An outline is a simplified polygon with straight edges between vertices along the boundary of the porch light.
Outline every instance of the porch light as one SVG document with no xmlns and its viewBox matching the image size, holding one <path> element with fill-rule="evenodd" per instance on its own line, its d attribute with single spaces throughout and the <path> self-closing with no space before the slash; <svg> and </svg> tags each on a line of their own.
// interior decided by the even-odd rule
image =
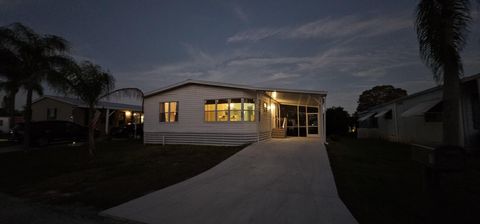
<svg viewBox="0 0 480 224">
<path fill-rule="evenodd" d="M 277 95 L 277 92 L 275 91 L 273 92 L 272 93 L 272 98 L 276 99 Z"/>
<path fill-rule="evenodd" d="M 131 112 L 129 111 L 125 111 L 125 115 L 126 117 L 130 117 L 131 116 Z"/>
</svg>

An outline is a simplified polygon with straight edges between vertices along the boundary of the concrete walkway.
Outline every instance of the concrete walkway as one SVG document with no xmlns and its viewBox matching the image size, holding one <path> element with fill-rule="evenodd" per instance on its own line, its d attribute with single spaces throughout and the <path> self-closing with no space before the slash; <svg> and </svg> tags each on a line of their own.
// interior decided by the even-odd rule
<svg viewBox="0 0 480 224">
<path fill-rule="evenodd" d="M 211 169 L 197 176 L 183 182 L 155 192 L 102 212 L 103 215 L 145 223 L 274 223 L 315 223 L 344 224 L 357 223 L 338 196 L 325 148 L 318 139 L 304 138 L 289 138 L 285 139 L 275 139 L 253 144 Z"/>
</svg>

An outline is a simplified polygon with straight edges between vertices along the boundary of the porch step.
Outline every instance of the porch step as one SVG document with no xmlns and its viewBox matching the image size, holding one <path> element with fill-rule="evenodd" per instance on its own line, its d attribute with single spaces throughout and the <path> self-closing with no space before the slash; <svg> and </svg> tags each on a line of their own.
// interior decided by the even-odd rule
<svg viewBox="0 0 480 224">
<path fill-rule="evenodd" d="M 278 128 L 274 128 L 273 130 L 272 128 L 272 132 L 271 137 L 274 138 L 286 138 L 286 129 Z"/>
</svg>

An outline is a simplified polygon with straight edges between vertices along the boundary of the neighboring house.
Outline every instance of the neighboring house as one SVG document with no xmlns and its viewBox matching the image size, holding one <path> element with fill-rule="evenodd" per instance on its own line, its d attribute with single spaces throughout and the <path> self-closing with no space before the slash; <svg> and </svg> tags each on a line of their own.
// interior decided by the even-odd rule
<svg viewBox="0 0 480 224">
<path fill-rule="evenodd" d="M 55 120 L 60 120 L 71 121 L 84 126 L 87 126 L 89 122 L 89 111 L 88 106 L 79 99 L 59 96 L 43 96 L 32 103 L 32 121 Z M 96 109 L 100 111 L 101 113 L 100 117 L 97 123 L 96 128 L 103 134 L 107 134 L 112 127 L 118 127 L 130 123 L 136 123 L 138 124 L 143 123 L 142 107 L 138 105 L 133 105 L 101 101 L 96 105 Z"/>
<path fill-rule="evenodd" d="M 10 129 L 9 124 L 9 122 L 10 118 L 8 117 L 0 117 L 0 133 L 8 133 Z"/>
<path fill-rule="evenodd" d="M 326 95 L 325 91 L 294 90 L 270 88 L 263 88 L 241 85 L 195 80 L 187 80 L 146 94 L 145 105 L 144 142 L 148 144 L 194 144 L 217 145 L 239 145 L 267 139 L 272 137 L 272 130 L 277 137 L 284 135 L 293 136 L 318 137 L 325 141 L 324 107 Z"/>
<path fill-rule="evenodd" d="M 423 145 L 433 147 L 437 146 L 442 143 L 442 86 L 438 86 L 377 106 L 373 107 L 368 110 L 359 113 L 359 119 L 358 138 L 381 138 L 393 141 Z M 462 140 L 461 144 L 468 149 L 480 148 L 480 105 L 479 101 L 480 95 L 480 74 L 461 79 L 462 92 L 461 97 L 462 112 L 461 129 Z"/>
</svg>

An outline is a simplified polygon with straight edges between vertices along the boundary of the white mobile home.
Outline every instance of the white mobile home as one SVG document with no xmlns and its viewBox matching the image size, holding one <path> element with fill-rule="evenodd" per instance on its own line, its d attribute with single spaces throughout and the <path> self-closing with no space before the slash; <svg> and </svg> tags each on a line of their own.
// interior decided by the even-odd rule
<svg viewBox="0 0 480 224">
<path fill-rule="evenodd" d="M 424 145 L 434 147 L 442 144 L 442 87 L 439 86 L 416 93 L 369 109 L 369 110 L 359 113 L 358 138 L 381 138 L 400 142 Z M 461 79 L 461 99 L 462 119 L 460 123 L 462 127 L 459 131 L 462 137 L 462 145 L 471 150 L 480 148 L 480 74 Z"/>
<path fill-rule="evenodd" d="M 283 135 L 293 136 L 314 137 L 325 139 L 324 105 L 327 92 L 321 91 L 314 91 L 265 88 L 205 81 L 187 80 L 146 94 L 144 102 L 145 113 L 144 124 L 144 143 L 149 144 L 194 144 L 217 145 L 239 145 L 271 138 L 272 134 L 279 137 Z"/>
</svg>

